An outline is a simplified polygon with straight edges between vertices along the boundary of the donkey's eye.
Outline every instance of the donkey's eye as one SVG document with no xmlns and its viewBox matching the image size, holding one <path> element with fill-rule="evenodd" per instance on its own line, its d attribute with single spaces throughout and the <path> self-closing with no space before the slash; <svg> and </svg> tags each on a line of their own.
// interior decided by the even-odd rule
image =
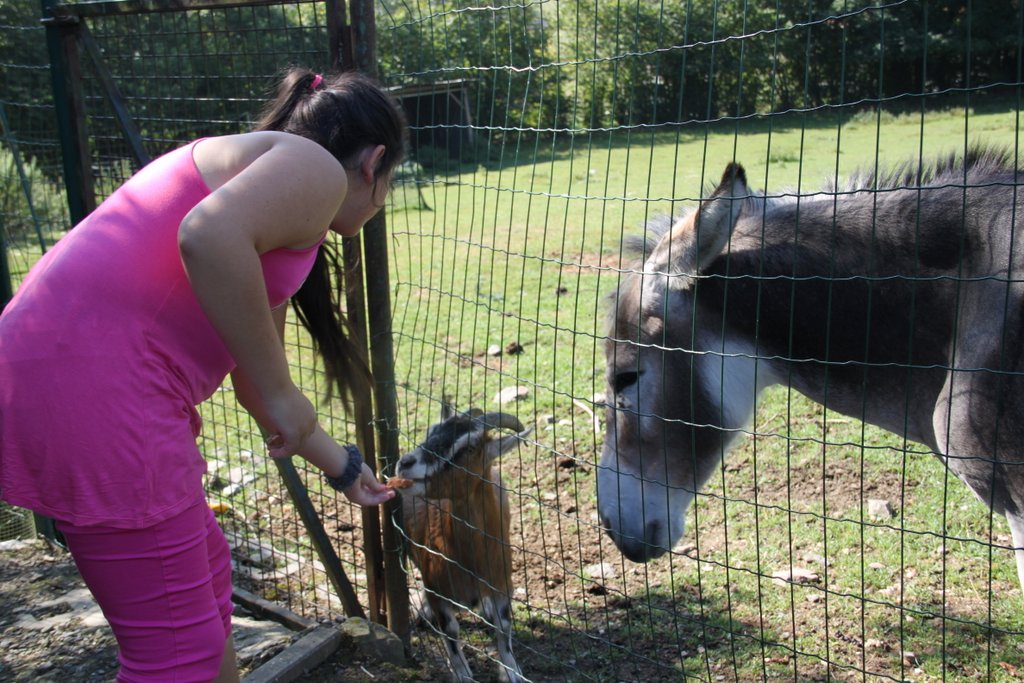
<svg viewBox="0 0 1024 683">
<path fill-rule="evenodd" d="M 613 381 L 613 390 L 616 394 L 621 392 L 634 384 L 638 381 L 639 373 L 634 371 L 624 372 L 615 374 Z"/>
</svg>

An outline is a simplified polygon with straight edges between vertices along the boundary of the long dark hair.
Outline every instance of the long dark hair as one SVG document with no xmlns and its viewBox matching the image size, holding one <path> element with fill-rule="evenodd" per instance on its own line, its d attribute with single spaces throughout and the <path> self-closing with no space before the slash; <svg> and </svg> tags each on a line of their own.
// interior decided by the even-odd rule
<svg viewBox="0 0 1024 683">
<path fill-rule="evenodd" d="M 385 151 L 376 170 L 376 182 L 388 178 L 404 157 L 406 149 L 407 125 L 401 106 L 371 78 L 354 71 L 319 76 L 309 69 L 294 67 L 284 72 L 278 83 L 275 96 L 266 104 L 253 130 L 288 132 L 313 140 L 325 148 L 348 170 L 358 165 L 359 153 L 369 146 L 384 145 Z M 352 340 L 348 323 L 342 311 L 345 290 L 341 255 L 332 244 L 325 242 L 320 249 L 307 279 L 291 300 L 297 316 L 312 338 L 323 363 L 328 382 L 328 396 L 337 390 L 346 407 L 350 406 L 354 383 L 369 381 L 369 368 L 362 350 Z"/>
</svg>

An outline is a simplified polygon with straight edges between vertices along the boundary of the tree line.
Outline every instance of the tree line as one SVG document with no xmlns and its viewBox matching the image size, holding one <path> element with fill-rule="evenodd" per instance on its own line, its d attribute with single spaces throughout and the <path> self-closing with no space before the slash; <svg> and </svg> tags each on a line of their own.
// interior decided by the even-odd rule
<svg viewBox="0 0 1024 683">
<path fill-rule="evenodd" d="M 951 0 L 910 1 L 792 0 L 758 3 L 747 0 L 578 0 L 571 2 L 536 0 L 472 5 L 448 0 L 379 0 L 376 5 L 378 71 L 387 84 L 404 85 L 452 81 L 464 83 L 476 130 L 499 138 L 508 131 L 574 131 L 636 126 L 657 126 L 850 105 L 920 106 L 921 97 L 980 88 L 977 96 L 1014 88 L 1021 79 L 1021 0 L 973 4 Z M 131 110 L 148 140 L 172 142 L 196 135 L 230 132 L 246 127 L 277 68 L 293 62 L 326 67 L 326 39 L 322 2 L 138 15 L 91 20 L 109 70 L 120 79 Z M 51 96 L 37 65 L 47 63 L 45 36 L 39 25 L 40 3 L 0 0 L 0 89 L 16 131 L 52 130 Z M 93 85 L 90 125 L 114 138 L 113 120 Z"/>
<path fill-rule="evenodd" d="M 572 3 L 522 2 L 473 11 L 459 3 L 418 0 L 385 0 L 379 4 L 380 60 L 384 71 L 401 79 L 462 78 L 476 82 L 482 125 L 550 129 L 587 129 L 714 120 L 723 117 L 915 98 L 925 94 L 1020 81 L 1021 1 L 970 4 L 952 0 L 855 3 L 842 0 L 778 0 L 768 3 L 727 0 L 700 2 L 581 0 Z"/>
</svg>

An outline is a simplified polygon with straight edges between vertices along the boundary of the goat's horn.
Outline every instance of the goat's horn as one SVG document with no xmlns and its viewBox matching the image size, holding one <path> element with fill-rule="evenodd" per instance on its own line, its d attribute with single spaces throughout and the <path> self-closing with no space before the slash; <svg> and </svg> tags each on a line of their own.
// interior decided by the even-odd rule
<svg viewBox="0 0 1024 683">
<path fill-rule="evenodd" d="M 482 415 L 478 420 L 483 423 L 485 430 L 492 429 L 507 429 L 519 432 L 523 431 L 525 427 L 517 417 L 508 413 L 498 412 L 490 412 Z"/>
</svg>

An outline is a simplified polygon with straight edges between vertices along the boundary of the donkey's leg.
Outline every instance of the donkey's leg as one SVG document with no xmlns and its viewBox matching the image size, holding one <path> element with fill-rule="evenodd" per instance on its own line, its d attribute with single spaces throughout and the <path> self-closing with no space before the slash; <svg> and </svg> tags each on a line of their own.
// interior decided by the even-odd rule
<svg viewBox="0 0 1024 683">
<path fill-rule="evenodd" d="M 435 594 L 427 593 L 426 598 L 427 607 L 421 612 L 443 636 L 445 647 L 445 652 L 454 681 L 461 683 L 471 683 L 474 679 L 459 638 L 459 626 L 450 603 Z"/>
<path fill-rule="evenodd" d="M 1024 592 L 1024 464 L 1021 460 L 1021 420 L 1014 405 L 1009 411 L 999 398 L 1007 389 L 986 374 L 950 373 L 933 414 L 933 423 L 938 448 L 948 468 L 958 476 L 993 513 L 1004 515 L 1009 523 L 1020 585 Z M 976 361 L 973 366 L 984 367 L 983 361 Z"/>
<path fill-rule="evenodd" d="M 499 672 L 500 679 L 509 683 L 521 683 L 526 680 L 513 655 L 511 642 L 512 634 L 511 607 L 509 597 L 503 594 L 498 593 L 484 599 L 482 604 L 484 618 L 494 626 L 497 649 L 502 666 Z"/>
<path fill-rule="evenodd" d="M 1011 532 L 1016 560 L 1018 576 L 1022 591 L 1024 594 L 1024 518 L 1018 510 L 1012 513 L 1008 511 L 1006 515 Z"/>
</svg>

